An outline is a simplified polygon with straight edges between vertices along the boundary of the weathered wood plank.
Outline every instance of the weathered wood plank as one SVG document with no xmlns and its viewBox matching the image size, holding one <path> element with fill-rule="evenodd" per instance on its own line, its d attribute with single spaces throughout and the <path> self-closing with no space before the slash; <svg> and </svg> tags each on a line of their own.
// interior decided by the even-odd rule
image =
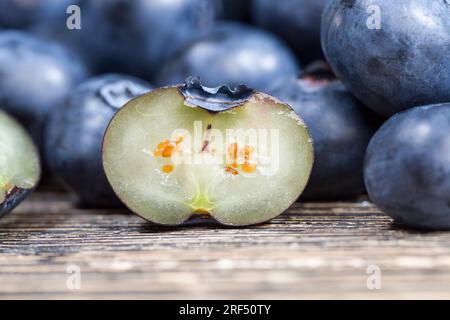
<svg viewBox="0 0 450 320">
<path fill-rule="evenodd" d="M 226 228 L 207 225 L 173 228 L 162 228 L 148 223 L 124 210 L 83 210 L 75 208 L 68 195 L 49 193 L 37 193 L 13 213 L 0 220 L 0 299 L 17 298 L 211 298 L 233 299 L 329 298 L 450 298 L 450 232 L 419 233 L 407 230 L 395 224 L 368 202 L 346 203 L 318 203 L 296 204 L 287 212 L 270 223 L 250 228 Z M 367 285 L 367 267 L 377 265 L 381 271 L 381 290 L 368 290 Z M 67 267 L 73 265 L 79 267 L 81 272 L 81 290 L 69 290 Z"/>
</svg>

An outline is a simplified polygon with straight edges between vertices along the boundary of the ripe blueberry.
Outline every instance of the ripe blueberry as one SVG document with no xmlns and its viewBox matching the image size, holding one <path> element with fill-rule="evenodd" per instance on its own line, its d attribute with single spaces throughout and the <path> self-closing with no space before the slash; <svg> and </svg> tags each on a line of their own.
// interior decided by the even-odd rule
<svg viewBox="0 0 450 320">
<path fill-rule="evenodd" d="M 150 90 L 150 85 L 136 78 L 117 74 L 109 74 L 95 77 L 80 85 L 70 94 L 67 103 L 51 113 L 47 123 L 45 139 L 45 148 L 46 158 L 51 168 L 67 187 L 72 190 L 78 195 L 81 205 L 95 207 L 108 207 L 117 206 L 119 202 L 112 191 L 103 172 L 101 157 L 101 148 L 103 136 L 108 123 L 117 111 L 129 100 Z"/>
<path fill-rule="evenodd" d="M 271 97 L 243 86 L 233 89 L 223 86 L 215 88 L 204 88 L 197 79 L 189 79 L 185 85 L 160 88 L 129 102 L 115 115 L 106 132 L 103 147 L 103 163 L 107 177 L 118 196 L 130 209 L 148 220 L 161 224 L 178 225 L 191 218 L 206 217 L 227 225 L 247 225 L 259 223 L 269 220 L 286 210 L 298 197 L 304 189 L 312 168 L 313 156 L 311 139 L 304 124 L 290 107 Z"/>
<path fill-rule="evenodd" d="M 380 115 L 388 117 L 400 111 L 416 106 L 450 101 L 450 8 L 449 1 L 409 0 L 384 1 L 364 0 L 346 1 L 334 0 L 327 6 L 322 19 L 322 42 L 325 55 L 336 74 L 357 98 Z"/>
<path fill-rule="evenodd" d="M 370 139 L 377 129 L 377 118 L 370 112 L 347 91 L 340 81 L 332 75 L 326 65 L 320 63 L 308 66 L 299 79 L 293 78 L 287 79 L 280 84 L 270 93 L 290 105 L 305 122 L 311 134 L 314 144 L 315 160 L 311 178 L 302 197 L 309 200 L 327 200 L 348 199 L 365 193 L 363 178 L 363 158 Z"/>
<path fill-rule="evenodd" d="M 81 30 L 67 30 L 65 23 L 67 16 L 65 12 L 60 10 L 58 15 L 42 20 L 42 26 L 36 26 L 36 31 L 46 36 L 58 38 L 85 56 L 86 60 L 90 61 L 93 68 L 99 72 L 121 72 L 151 79 L 164 61 L 176 50 L 198 35 L 209 29 L 213 24 L 216 18 L 217 8 L 215 1 L 207 0 L 188 0 L 166 1 L 144 0 L 106 0 L 84 1 L 77 0 L 82 13 Z"/>
<path fill-rule="evenodd" d="M 52 43 L 38 39 L 26 33 L 17 31 L 1 31 L 0 36 L 0 107 L 19 119 L 29 131 L 40 148 L 41 144 L 44 122 L 45 118 L 50 111 L 62 104 L 70 90 L 87 76 L 86 70 L 81 62 L 63 47 L 58 44 Z"/>
<path fill-rule="evenodd" d="M 322 58 L 322 52 L 320 44 L 320 28 L 321 14 L 329 0 L 253 0 L 251 12 L 254 21 L 257 25 L 275 33 L 287 42 L 295 51 L 301 62 L 309 62 Z"/>
<path fill-rule="evenodd" d="M 259 90 L 265 91 L 269 89 L 273 83 L 289 75 L 294 75 L 298 74 L 299 67 L 291 51 L 277 38 L 270 34 L 252 27 L 236 23 L 224 23 L 219 25 L 211 32 L 193 42 L 183 49 L 164 66 L 156 82 L 161 85 L 180 84 L 189 76 L 199 76 L 205 85 L 213 87 L 225 84 L 232 87 L 243 84 Z"/>
<path fill-rule="evenodd" d="M 430 229 L 450 229 L 450 103 L 415 108 L 398 114 L 389 119 L 372 138 L 366 154 L 364 172 L 365 181 L 369 195 L 375 204 L 381 209 L 395 219 L 411 227 Z"/>
</svg>

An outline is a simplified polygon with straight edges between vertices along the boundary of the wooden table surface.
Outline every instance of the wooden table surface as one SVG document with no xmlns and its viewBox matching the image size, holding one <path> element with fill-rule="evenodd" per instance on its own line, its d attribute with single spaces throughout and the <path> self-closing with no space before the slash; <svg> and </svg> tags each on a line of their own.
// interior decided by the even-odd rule
<svg viewBox="0 0 450 320">
<path fill-rule="evenodd" d="M 404 229 L 394 223 L 368 202 L 348 203 L 314 203 L 296 204 L 288 211 L 270 223 L 250 228 L 225 228 L 205 225 L 193 227 L 163 228 L 148 223 L 124 210 L 82 210 L 75 207 L 69 195 L 40 192 L 33 195 L 13 212 L 0 220 L 0 299 L 21 298 L 68 298 L 193 299 L 281 299 L 349 298 L 353 299 L 414 298 L 450 298 L 450 232 L 420 233 Z M 374 284 L 381 284 L 381 289 L 374 288 Z"/>
</svg>

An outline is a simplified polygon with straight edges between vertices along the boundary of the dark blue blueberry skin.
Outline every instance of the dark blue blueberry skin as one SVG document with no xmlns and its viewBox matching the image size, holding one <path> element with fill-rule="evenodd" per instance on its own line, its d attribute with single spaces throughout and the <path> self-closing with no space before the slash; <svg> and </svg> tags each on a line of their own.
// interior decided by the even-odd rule
<svg viewBox="0 0 450 320">
<path fill-rule="evenodd" d="M 223 84 L 233 87 L 243 84 L 249 87 L 262 91 L 267 91 L 274 83 L 290 75 L 298 75 L 299 67 L 292 53 L 282 42 L 272 35 L 249 26 L 236 23 L 224 23 L 219 25 L 210 33 L 193 42 L 183 49 L 172 59 L 163 68 L 156 82 L 160 85 L 173 85 L 181 83 L 189 76 L 199 76 L 205 86 L 216 87 Z"/>
<path fill-rule="evenodd" d="M 103 171 L 102 160 L 102 142 L 104 133 L 110 121 L 117 111 L 127 102 L 135 97 L 151 90 L 151 86 L 147 83 L 134 77 L 116 74 L 109 74 L 92 78 L 79 86 L 70 94 L 66 104 L 62 106 L 52 113 L 47 122 L 45 146 L 45 156 L 52 170 L 66 186 L 77 194 L 81 205 L 91 207 L 113 207 L 120 206 L 120 202 L 116 197 L 109 184 Z"/>
<path fill-rule="evenodd" d="M 424 229 L 450 229 L 450 103 L 414 108 L 396 115 L 389 119 L 374 136 L 369 145 L 365 159 L 364 176 L 368 192 L 373 202 L 383 211 L 400 222 L 410 227 Z"/>
<path fill-rule="evenodd" d="M 15 0 L 4 0 L 0 2 L 0 26 L 6 28 L 25 28 L 29 26 L 33 23 L 35 19 L 36 10 L 36 4 L 31 4 L 23 1 Z"/>
<path fill-rule="evenodd" d="M 150 80 L 164 61 L 175 51 L 193 38 L 209 29 L 215 22 L 218 8 L 214 0 L 188 0 L 166 1 L 144 0 L 76 0 L 75 3 L 81 8 L 81 30 L 67 30 L 66 25 L 67 14 L 64 9 L 59 11 L 59 15 L 42 20 L 42 24 L 35 27 L 35 31 L 43 36 L 54 37 L 68 44 L 85 56 L 86 60 L 90 61 L 94 69 L 99 72 L 120 72 L 140 76 Z"/>
<path fill-rule="evenodd" d="M 307 63 L 323 57 L 320 42 L 320 27 L 321 15 L 325 7 L 330 0 L 253 0 L 251 9 L 251 13 L 253 20 L 256 25 L 275 33 L 287 42 L 295 51 L 302 63 Z"/>
<path fill-rule="evenodd" d="M 287 79 L 269 93 L 290 105 L 305 122 L 314 141 L 315 161 L 310 180 L 302 196 L 306 200 L 329 200 L 350 199 L 365 193 L 363 178 L 363 161 L 365 152 L 370 139 L 378 127 L 378 119 L 350 94 L 341 83 L 319 65 L 306 72 L 299 79 L 293 78 Z"/>
<path fill-rule="evenodd" d="M 250 8 L 251 0 L 218 0 L 222 7 L 222 17 L 226 20 L 230 20 L 248 23 L 250 22 Z"/>
<path fill-rule="evenodd" d="M 0 3 L 0 27 L 17 29 L 20 28 L 26 28 L 30 26 L 35 22 L 37 13 L 42 1 L 34 1 L 12 0 L 2 0 Z"/>
<path fill-rule="evenodd" d="M 18 31 L 0 31 L 0 108 L 5 110 L 20 120 L 31 134 L 37 145 L 41 146 L 42 135 L 46 114 L 63 103 L 70 90 L 87 76 L 87 72 L 83 64 L 74 56 L 62 46 L 38 39 L 26 33 Z"/>
<path fill-rule="evenodd" d="M 388 117 L 400 111 L 419 105 L 430 104 L 450 101 L 450 1 L 416 0 L 377 1 L 373 0 L 333 0 L 325 10 L 322 21 L 322 43 L 325 55 L 336 74 L 357 98 L 380 115 Z M 379 6 L 381 17 L 380 30 L 373 29 L 373 9 L 370 5 Z M 368 20 L 372 30 L 368 27 Z"/>
<path fill-rule="evenodd" d="M 37 22 L 41 15 L 49 11 L 52 11 L 55 6 L 62 2 L 68 3 L 73 0 L 0 0 L 0 27 L 16 29 L 24 29 L 30 27 Z"/>
</svg>

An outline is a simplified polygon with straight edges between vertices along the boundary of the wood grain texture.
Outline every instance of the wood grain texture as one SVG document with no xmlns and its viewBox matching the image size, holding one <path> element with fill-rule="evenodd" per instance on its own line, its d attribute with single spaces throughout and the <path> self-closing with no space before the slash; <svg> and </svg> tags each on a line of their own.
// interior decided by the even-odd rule
<svg viewBox="0 0 450 320">
<path fill-rule="evenodd" d="M 154 299 L 286 299 L 345 298 L 356 299 L 413 298 L 450 298 L 450 232 L 419 233 L 404 229 L 394 223 L 368 202 L 348 203 L 316 203 L 296 204 L 284 214 L 270 223 L 254 227 L 237 229 L 206 225 L 172 228 L 162 228 L 148 223 L 124 210 L 77 210 L 68 195 L 42 192 L 35 194 L 15 211 L 0 220 L 0 299 L 22 298 L 67 299 L 97 298 Z M 381 271 L 381 290 L 367 290 L 367 267 L 377 265 Z M 68 277 L 67 268 L 73 264 L 81 269 L 81 290 L 70 290 L 67 286 Z"/>
</svg>

